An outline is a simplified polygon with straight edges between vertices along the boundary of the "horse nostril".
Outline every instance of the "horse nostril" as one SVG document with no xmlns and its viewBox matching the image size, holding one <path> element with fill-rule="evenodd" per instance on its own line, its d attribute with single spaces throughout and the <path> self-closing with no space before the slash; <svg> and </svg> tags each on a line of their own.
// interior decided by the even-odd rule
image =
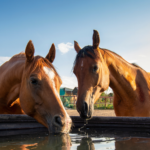
<svg viewBox="0 0 150 150">
<path fill-rule="evenodd" d="M 55 116 L 54 120 L 56 124 L 61 125 L 59 126 L 63 126 L 62 120 L 59 116 Z"/>
<path fill-rule="evenodd" d="M 82 110 L 80 114 L 80 117 L 84 119 L 90 119 L 92 115 L 91 116 L 91 112 L 87 103 L 88 102 L 84 102 L 83 105 Z"/>
<path fill-rule="evenodd" d="M 88 111 L 88 105 L 85 101 L 84 103 L 84 114 L 87 115 Z"/>
</svg>

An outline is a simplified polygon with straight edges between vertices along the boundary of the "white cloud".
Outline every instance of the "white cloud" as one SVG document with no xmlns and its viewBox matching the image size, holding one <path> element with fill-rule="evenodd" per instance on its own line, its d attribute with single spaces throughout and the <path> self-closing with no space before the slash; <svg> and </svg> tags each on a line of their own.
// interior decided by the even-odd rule
<svg viewBox="0 0 150 150">
<path fill-rule="evenodd" d="M 144 57 L 145 59 L 146 55 L 139 55 L 139 57 Z"/>
<path fill-rule="evenodd" d="M 10 57 L 0 57 L 0 65 L 2 65 L 2 64 L 10 59 Z"/>
<path fill-rule="evenodd" d="M 66 43 L 62 43 L 58 44 L 58 48 L 62 53 L 66 53 L 71 49 L 73 49 L 73 44 L 68 42 L 69 43 L 64 44 Z"/>
<path fill-rule="evenodd" d="M 72 77 L 62 76 L 61 78 L 63 83 L 62 83 L 61 87 L 73 88 L 72 89 L 75 87 L 77 87 L 77 81 L 76 77 Z"/>
</svg>

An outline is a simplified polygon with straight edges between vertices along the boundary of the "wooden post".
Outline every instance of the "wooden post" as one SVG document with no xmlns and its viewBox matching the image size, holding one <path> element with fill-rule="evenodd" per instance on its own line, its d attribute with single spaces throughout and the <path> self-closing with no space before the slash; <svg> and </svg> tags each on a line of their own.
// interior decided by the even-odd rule
<svg viewBox="0 0 150 150">
<path fill-rule="evenodd" d="M 75 97 L 74 95 L 74 108 L 76 109 Z"/>
<path fill-rule="evenodd" d="M 73 103 L 74 101 L 73 105 L 74 103 L 74 109 L 75 107 L 75 99 L 73 94 Z"/>
</svg>

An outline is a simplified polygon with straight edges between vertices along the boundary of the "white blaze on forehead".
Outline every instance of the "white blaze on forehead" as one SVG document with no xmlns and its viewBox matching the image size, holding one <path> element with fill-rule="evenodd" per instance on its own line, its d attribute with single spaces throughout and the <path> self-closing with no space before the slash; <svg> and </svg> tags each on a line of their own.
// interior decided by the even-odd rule
<svg viewBox="0 0 150 150">
<path fill-rule="evenodd" d="M 50 79 L 54 80 L 55 74 L 53 69 L 49 68 L 44 66 L 43 68 L 45 72 L 50 78 Z"/>
<path fill-rule="evenodd" d="M 53 69 L 49 68 L 44 66 L 43 69 L 44 71 L 49 77 L 51 79 L 54 90 L 54 91 L 56 95 L 59 99 L 60 100 L 63 107 L 65 111 L 67 117 L 69 117 L 68 113 L 66 111 L 62 102 L 60 98 L 60 96 L 56 88 L 54 80 L 55 74 Z"/>
</svg>

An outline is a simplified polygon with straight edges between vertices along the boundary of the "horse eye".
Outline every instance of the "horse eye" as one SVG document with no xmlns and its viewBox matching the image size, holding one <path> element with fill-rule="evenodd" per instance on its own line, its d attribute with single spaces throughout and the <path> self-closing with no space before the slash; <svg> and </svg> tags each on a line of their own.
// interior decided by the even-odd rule
<svg viewBox="0 0 150 150">
<path fill-rule="evenodd" d="M 96 64 L 93 68 L 93 72 L 96 72 L 98 70 L 98 66 Z"/>
<path fill-rule="evenodd" d="M 31 82 L 33 85 L 37 85 L 38 84 L 38 80 L 34 78 L 31 78 Z"/>
</svg>

